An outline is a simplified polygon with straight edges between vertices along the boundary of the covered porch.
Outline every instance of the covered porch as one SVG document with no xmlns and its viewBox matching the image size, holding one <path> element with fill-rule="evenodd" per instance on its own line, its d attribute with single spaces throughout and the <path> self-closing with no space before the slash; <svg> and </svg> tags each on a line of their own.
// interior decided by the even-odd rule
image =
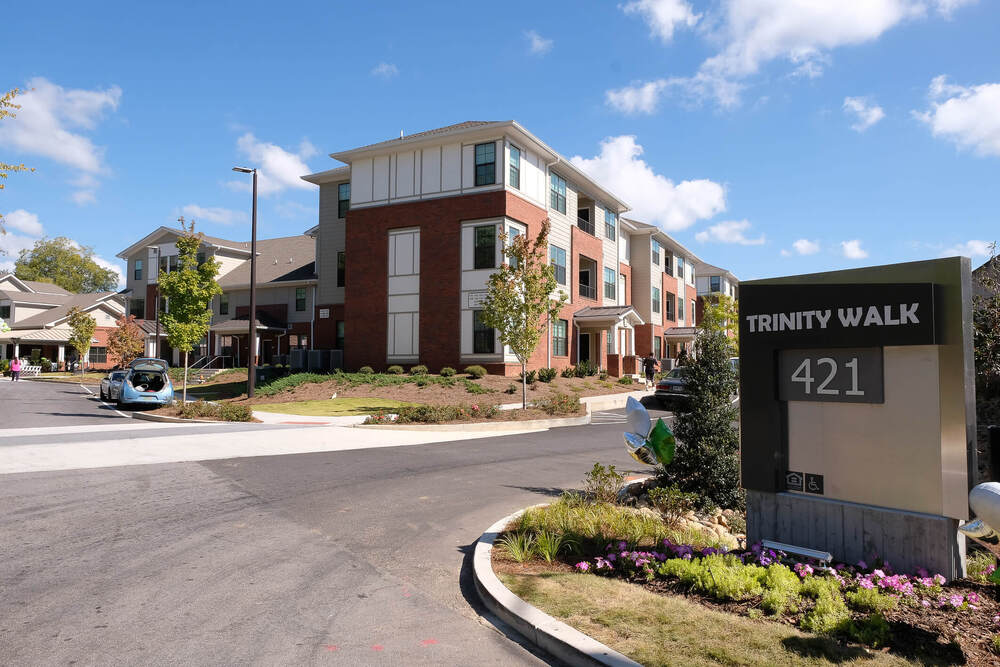
<svg viewBox="0 0 1000 667">
<path fill-rule="evenodd" d="M 585 308 L 575 313 L 573 318 L 577 339 L 577 363 L 589 360 L 607 371 L 609 375 L 617 377 L 638 374 L 639 366 L 635 352 L 635 327 L 644 323 L 633 306 L 602 306 Z"/>
<path fill-rule="evenodd" d="M 218 356 L 231 361 L 231 367 L 239 367 L 247 365 L 249 360 L 249 342 L 250 326 L 248 317 L 232 319 L 210 326 L 209 333 L 211 340 L 210 356 Z M 281 341 L 289 332 L 288 328 L 258 313 L 261 317 L 255 320 L 256 336 L 255 360 L 257 364 L 271 364 L 275 357 L 288 352 L 288 341 Z"/>
<path fill-rule="evenodd" d="M 69 342 L 72 331 L 67 327 L 53 327 L 49 328 L 15 329 L 0 333 L 0 359 L 20 358 L 37 361 L 43 358 L 55 364 L 57 369 L 64 369 L 67 361 L 75 359 L 76 352 Z M 84 359 L 84 365 L 88 367 L 101 368 L 107 367 L 106 358 Z M 95 358 L 104 348 L 93 349 L 100 342 L 95 337 L 91 342 Z"/>
<path fill-rule="evenodd" d="M 664 358 L 661 364 L 661 370 L 666 370 L 671 369 L 676 366 L 678 356 L 684 351 L 689 355 L 693 355 L 694 349 L 694 342 L 699 332 L 699 327 L 670 327 L 664 331 Z"/>
</svg>

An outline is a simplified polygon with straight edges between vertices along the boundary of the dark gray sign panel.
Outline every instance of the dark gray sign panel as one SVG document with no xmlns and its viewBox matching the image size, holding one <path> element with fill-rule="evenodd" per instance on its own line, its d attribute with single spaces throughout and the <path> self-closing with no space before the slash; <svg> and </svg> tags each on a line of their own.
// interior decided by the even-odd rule
<svg viewBox="0 0 1000 667">
<path fill-rule="evenodd" d="M 884 381 L 882 348 L 827 348 L 823 349 L 797 349 L 780 351 L 778 359 L 778 399 L 784 401 L 818 401 L 864 403 L 884 403 Z"/>
</svg>

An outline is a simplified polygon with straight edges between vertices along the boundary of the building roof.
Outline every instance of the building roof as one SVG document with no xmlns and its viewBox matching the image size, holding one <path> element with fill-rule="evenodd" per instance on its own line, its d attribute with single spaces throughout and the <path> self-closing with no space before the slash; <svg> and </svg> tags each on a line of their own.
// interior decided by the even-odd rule
<svg viewBox="0 0 1000 667">
<path fill-rule="evenodd" d="M 247 317 L 230 319 L 210 326 L 210 331 L 215 333 L 228 335 L 241 334 L 249 334 L 249 321 Z M 286 327 L 281 326 L 271 321 L 263 322 L 259 319 L 256 319 L 255 324 L 257 330 L 274 330 L 287 331 Z M 263 315 L 259 311 L 258 315 Z"/>
<path fill-rule="evenodd" d="M 58 305 L 66 303 L 69 299 L 80 295 L 66 294 L 53 294 L 7 290 L 0 290 L 0 298 L 10 300 L 16 303 L 24 303 L 50 305 Z"/>
<path fill-rule="evenodd" d="M 36 293 L 66 295 L 71 295 L 73 293 L 58 285 L 42 281 L 20 280 L 30 289 Z"/>
<path fill-rule="evenodd" d="M 403 143 L 414 140 L 441 135 L 445 135 L 460 131 L 478 128 L 504 122 L 502 121 L 464 121 L 438 128 L 414 133 L 409 135 L 401 135 L 400 137 L 371 144 L 352 149 L 358 151 L 376 149 L 391 146 L 396 143 Z"/>
<path fill-rule="evenodd" d="M 157 320 L 136 319 L 135 322 L 143 332 L 149 335 L 154 335 L 157 330 Z M 161 336 L 165 335 L 165 329 L 161 323 L 159 326 L 159 333 Z"/>
<path fill-rule="evenodd" d="M 630 305 L 617 305 L 615 306 L 608 306 L 586 307 L 573 314 L 574 323 L 607 326 L 620 321 L 627 320 L 634 326 L 645 323 L 634 307 Z"/>
<path fill-rule="evenodd" d="M 332 169 L 302 176 L 300 178 L 308 182 L 319 185 L 323 183 L 327 183 L 350 178 L 350 166 L 343 166 Z"/>
<path fill-rule="evenodd" d="M 667 234 L 657 226 L 646 223 L 630 218 L 621 218 L 633 226 L 638 232 L 647 233 L 651 233 L 661 241 L 672 247 L 681 251 L 688 256 L 694 259 L 696 263 L 700 263 L 701 261 L 696 254 L 691 251 L 671 236 Z"/>
<path fill-rule="evenodd" d="M 316 280 L 315 257 L 316 241 L 314 237 L 306 235 L 300 235 L 273 239 L 257 240 L 257 271 L 256 280 L 258 287 L 271 283 Z M 248 259 L 221 277 L 218 282 L 221 287 L 230 288 L 250 285 L 250 263 Z"/>
<path fill-rule="evenodd" d="M 739 279 L 731 272 L 727 269 L 715 266 L 702 261 L 699 261 L 696 267 L 696 274 L 700 276 L 704 276 L 723 275 L 728 277 L 731 281 L 731 282 L 738 283 Z"/>
<path fill-rule="evenodd" d="M 54 327 L 50 328 L 11 329 L 11 331 L 0 333 L 0 342 L 7 342 L 16 341 L 20 342 L 27 341 L 52 342 L 67 342 L 73 331 L 67 327 Z"/>
<path fill-rule="evenodd" d="M 677 338 L 692 339 L 696 337 L 699 331 L 698 327 L 669 327 L 664 332 L 664 337 Z"/>
<path fill-rule="evenodd" d="M 11 324 L 12 329 L 26 329 L 42 327 L 50 327 L 67 316 L 73 307 L 77 307 L 84 311 L 89 310 L 112 297 L 117 296 L 117 292 L 102 292 L 88 294 L 72 295 L 61 305 Z"/>
<path fill-rule="evenodd" d="M 122 259 L 126 259 L 136 251 L 147 245 L 154 245 L 153 241 L 165 235 L 180 236 L 185 232 L 178 228 L 172 228 L 161 226 L 152 232 L 120 252 L 116 256 Z M 205 235 L 199 232 L 205 244 L 217 247 L 245 253 L 249 255 L 251 244 L 247 241 L 237 241 Z"/>
</svg>

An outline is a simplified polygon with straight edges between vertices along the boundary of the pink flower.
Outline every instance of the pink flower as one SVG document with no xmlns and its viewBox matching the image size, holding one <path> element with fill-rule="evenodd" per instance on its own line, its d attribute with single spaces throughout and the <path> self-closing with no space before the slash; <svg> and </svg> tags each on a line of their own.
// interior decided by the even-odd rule
<svg viewBox="0 0 1000 667">
<path fill-rule="evenodd" d="M 866 567 L 868 567 L 865 561 L 862 560 L 858 561 L 857 566 L 858 567 L 863 570 L 868 568 Z"/>
<path fill-rule="evenodd" d="M 958 608 L 962 606 L 964 602 L 964 597 L 959 594 L 954 594 L 949 597 L 948 601 L 953 607 Z"/>
<path fill-rule="evenodd" d="M 878 578 L 882 578 L 886 577 L 886 576 L 885 572 L 881 569 L 875 569 L 872 574 Z"/>
<path fill-rule="evenodd" d="M 470 407 L 473 411 L 477 411 L 480 409 L 478 405 L 479 404 L 474 404 Z"/>
<path fill-rule="evenodd" d="M 928 600 L 924 599 L 925 600 L 921 600 L 921 602 L 922 606 L 926 607 L 930 607 L 932 605 L 931 604 Z"/>
<path fill-rule="evenodd" d="M 869 578 L 863 578 L 859 580 L 858 585 L 862 588 L 869 589 L 873 589 L 874 585 Z"/>
<path fill-rule="evenodd" d="M 584 561 L 581 561 L 574 566 L 581 572 L 586 572 L 590 570 L 590 564 Z"/>
<path fill-rule="evenodd" d="M 945 577 L 942 576 L 944 575 L 939 574 L 935 574 L 933 578 L 933 581 L 938 585 L 943 585 L 946 581 Z"/>
</svg>

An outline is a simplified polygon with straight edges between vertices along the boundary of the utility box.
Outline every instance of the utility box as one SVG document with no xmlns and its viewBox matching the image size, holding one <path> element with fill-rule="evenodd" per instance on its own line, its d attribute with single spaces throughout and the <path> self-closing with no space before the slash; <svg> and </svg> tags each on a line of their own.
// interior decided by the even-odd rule
<svg viewBox="0 0 1000 667">
<path fill-rule="evenodd" d="M 968 518 L 968 493 L 976 471 L 974 376 L 971 322 L 971 267 L 968 258 L 954 258 L 746 282 L 740 285 L 741 407 L 741 477 L 747 493 L 748 540 L 768 539 L 824 551 L 845 562 L 884 560 L 903 573 L 923 566 L 952 578 L 964 576 L 964 539 L 956 532 L 960 521 Z"/>
</svg>

